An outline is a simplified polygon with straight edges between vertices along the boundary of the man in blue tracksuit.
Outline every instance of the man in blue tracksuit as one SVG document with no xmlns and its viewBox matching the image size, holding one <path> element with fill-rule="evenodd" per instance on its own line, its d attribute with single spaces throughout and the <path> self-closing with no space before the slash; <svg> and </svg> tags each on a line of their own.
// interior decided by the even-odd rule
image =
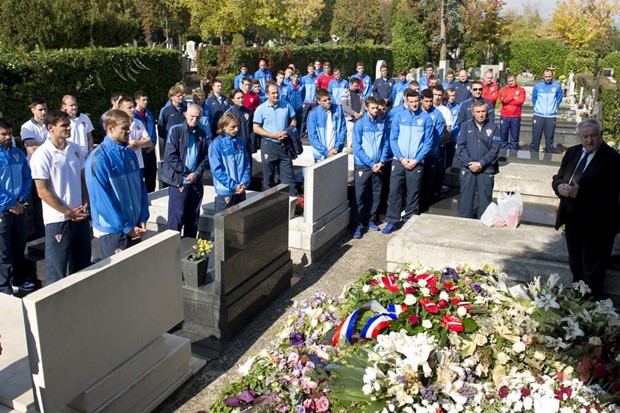
<svg viewBox="0 0 620 413">
<path fill-rule="evenodd" d="M 499 172 L 498 157 L 501 138 L 499 128 L 495 123 L 488 119 L 487 112 L 490 105 L 482 100 L 477 100 L 473 105 L 474 119 L 467 121 L 461 125 L 457 143 L 457 155 L 460 166 L 460 184 L 459 217 L 466 218 L 473 218 L 474 193 L 478 193 L 478 219 L 485 211 L 492 199 L 495 174 Z"/>
<path fill-rule="evenodd" d="M 13 145 L 12 124 L 4 118 L 0 118 L 0 185 L 0 293 L 12 295 L 11 277 L 21 278 L 24 270 L 24 251 L 26 244 L 27 224 L 25 211 L 32 183 L 31 172 L 26 157 L 23 152 Z M 13 284 L 20 286 L 27 286 L 29 291 L 35 288 L 33 283 L 13 280 Z"/>
<path fill-rule="evenodd" d="M 317 97 L 318 106 L 313 109 L 308 116 L 308 135 L 312 148 L 313 156 L 316 162 L 332 156 L 342 151 L 346 137 L 346 120 L 341 106 L 332 104 L 329 92 L 325 89 L 317 89 L 316 97 Z"/>
<path fill-rule="evenodd" d="M 352 75 L 349 79 L 357 79 L 361 82 L 359 84 L 359 89 L 362 94 L 362 99 L 365 100 L 371 95 L 372 89 L 372 80 L 369 75 L 365 74 L 364 64 L 361 62 L 356 62 L 356 68 L 357 74 Z"/>
<path fill-rule="evenodd" d="M 393 108 L 401 107 L 403 103 L 404 91 L 409 87 L 409 83 L 406 79 L 407 72 L 402 69 L 399 73 L 399 81 L 394 84 L 392 91 L 392 98 Z"/>
<path fill-rule="evenodd" d="M 429 88 L 429 78 L 433 75 L 434 69 L 433 65 L 431 64 L 427 64 L 425 68 L 425 75 L 420 77 L 418 81 L 420 88 L 420 92 L 421 92 Z"/>
<path fill-rule="evenodd" d="M 328 86 L 328 90 L 331 96 L 332 102 L 333 103 L 340 106 L 342 98 L 343 92 L 349 88 L 349 82 L 341 77 L 341 71 L 339 68 L 335 68 L 333 72 L 335 77 L 329 82 Z"/>
<path fill-rule="evenodd" d="M 264 93 L 266 90 L 266 84 L 270 81 L 274 79 L 271 72 L 267 67 L 267 63 L 265 59 L 259 59 L 259 68 L 254 75 L 254 79 L 257 79 L 259 81 L 261 90 Z"/>
<path fill-rule="evenodd" d="M 445 132 L 447 135 L 446 126 L 446 122 L 443 115 L 440 112 L 433 104 L 433 87 L 422 90 L 421 97 L 421 109 L 430 116 L 433 126 L 433 141 L 432 146 L 424 160 L 422 183 L 420 194 L 420 212 L 426 212 L 430 206 L 434 196 L 435 181 L 437 176 L 437 170 L 444 161 L 440 157 L 440 145 Z"/>
<path fill-rule="evenodd" d="M 202 175 L 208 168 L 208 161 L 207 157 L 208 145 L 205 132 L 198 127 L 202 111 L 199 105 L 191 104 L 185 114 L 186 121 L 175 126 L 169 131 L 163 163 L 162 181 L 169 185 L 168 229 L 179 231 L 183 230 L 183 237 L 195 238 L 197 234 L 197 225 L 200 214 L 203 195 Z"/>
<path fill-rule="evenodd" d="M 246 150 L 244 140 L 238 136 L 238 130 L 239 124 L 237 118 L 230 111 L 221 118 L 218 129 L 218 136 L 209 147 L 209 163 L 212 173 L 215 192 L 214 211 L 216 213 L 246 200 L 246 189 L 250 184 L 250 158 Z"/>
<path fill-rule="evenodd" d="M 253 75 L 248 73 L 248 69 L 247 64 L 243 63 L 241 63 L 240 68 L 240 73 L 235 77 L 234 82 L 234 88 L 237 89 L 241 89 L 241 83 L 244 78 L 248 78 L 251 80 L 253 77 Z"/>
<path fill-rule="evenodd" d="M 382 186 L 382 168 L 387 160 L 388 152 L 388 133 L 384 121 L 378 118 L 378 100 L 372 96 L 365 101 L 366 110 L 362 118 L 355 123 L 353 135 L 353 151 L 355 167 L 354 174 L 357 211 L 353 238 L 358 239 L 362 237 L 363 227 L 368 226 L 369 230 L 379 231 L 377 213 L 379 205 Z"/>
<path fill-rule="evenodd" d="M 553 146 L 555 128 L 557 117 L 557 111 L 563 97 L 563 93 L 561 85 L 553 80 L 553 72 L 550 68 L 544 71 L 543 80 L 534 86 L 532 94 L 532 102 L 534 106 L 534 114 L 532 120 L 532 139 L 530 147 L 530 151 L 538 153 L 543 131 L 545 135 L 545 153 L 559 153 L 559 150 Z"/>
<path fill-rule="evenodd" d="M 158 137 L 156 127 L 156 121 L 152 112 L 147 108 L 148 102 L 148 95 L 146 92 L 141 90 L 134 94 L 135 109 L 134 118 L 135 119 L 143 122 L 146 130 L 152 142 L 152 147 L 142 149 L 142 153 L 144 164 L 143 174 L 148 194 L 149 193 L 155 190 L 157 175 L 157 163 L 155 150 Z"/>
<path fill-rule="evenodd" d="M 388 223 L 381 233 L 388 234 L 394 231 L 401 218 L 402 197 L 406 196 L 405 214 L 402 219 L 404 223 L 414 214 L 419 214 L 419 201 L 422 179 L 424 159 L 431 149 L 433 142 L 433 123 L 430 116 L 419 108 L 420 98 L 418 93 L 409 88 L 405 92 L 405 98 L 408 105 L 408 110 L 401 111 L 392 120 L 390 127 L 390 146 L 394 157 L 390 181 L 390 191 L 388 199 L 388 209 L 386 219 Z"/>
<path fill-rule="evenodd" d="M 130 116 L 120 110 L 112 110 L 104 117 L 104 126 L 107 134 L 103 142 L 92 151 L 85 164 L 85 177 L 91 203 L 91 210 L 93 233 L 99 240 L 103 259 L 109 257 L 129 247 L 139 241 L 146 231 L 146 223 L 149 216 L 147 191 L 140 170 L 135 152 L 128 146 L 131 121 Z"/>
<path fill-rule="evenodd" d="M 458 134 L 460 130 L 460 125 L 458 122 L 458 116 L 460 109 L 460 104 L 456 102 L 456 92 L 452 87 L 446 90 L 447 101 L 445 105 L 448 110 L 450 111 L 451 117 L 453 123 L 450 130 L 450 142 L 446 144 L 446 166 L 451 167 L 453 162 L 456 151 L 456 145 Z"/>
<path fill-rule="evenodd" d="M 396 83 L 393 78 L 388 76 L 388 70 L 386 66 L 382 65 L 380 69 L 380 77 L 376 79 L 373 85 L 372 91 L 372 95 L 376 98 L 380 98 L 385 99 L 386 103 L 386 109 L 389 111 L 392 107 L 393 103 L 392 99 L 392 95 L 393 89 Z"/>
<path fill-rule="evenodd" d="M 206 133 L 207 139 L 208 144 L 213 140 L 214 134 L 216 128 L 213 127 L 214 117 L 213 112 L 211 106 L 208 102 L 206 95 L 203 89 L 199 88 L 195 88 L 193 91 L 193 102 L 202 108 L 202 112 L 199 121 L 198 127 Z"/>
<path fill-rule="evenodd" d="M 476 101 L 482 101 L 486 103 L 489 107 L 487 118 L 492 122 L 494 121 L 494 107 L 492 103 L 488 100 L 482 97 L 483 89 L 482 82 L 477 80 L 476 80 L 471 82 L 471 98 L 468 99 L 460 103 L 460 107 L 459 112 L 457 119 L 457 123 L 462 125 L 466 121 L 473 119 L 472 105 Z"/>
<path fill-rule="evenodd" d="M 230 107 L 230 102 L 228 98 L 222 94 L 222 81 L 218 79 L 213 81 L 212 88 L 212 93 L 206 100 L 205 105 L 203 106 L 203 113 L 204 111 L 204 106 L 209 106 L 211 109 L 210 122 L 212 134 L 211 134 L 214 138 L 216 135 L 217 127 L 219 119 Z"/>
<path fill-rule="evenodd" d="M 303 104 L 301 122 L 301 126 L 299 130 L 300 136 L 305 136 L 307 132 L 307 118 L 309 113 L 316 105 L 316 97 L 317 81 L 318 77 L 315 73 L 315 67 L 311 62 L 307 67 L 307 75 L 301 77 L 300 82 L 302 86 L 303 100 Z"/>
<path fill-rule="evenodd" d="M 469 78 L 468 72 L 463 69 L 459 71 L 458 81 L 454 83 L 453 87 L 456 93 L 456 103 L 462 104 L 466 100 L 472 97 L 471 90 L 470 92 L 472 86 L 472 82 Z"/>
</svg>

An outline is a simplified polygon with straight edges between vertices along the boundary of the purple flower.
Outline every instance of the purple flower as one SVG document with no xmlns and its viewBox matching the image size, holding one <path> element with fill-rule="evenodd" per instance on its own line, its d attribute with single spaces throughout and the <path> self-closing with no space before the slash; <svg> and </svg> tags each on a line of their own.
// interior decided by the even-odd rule
<svg viewBox="0 0 620 413">
<path fill-rule="evenodd" d="M 290 346 L 304 346 L 305 344 L 305 338 L 303 333 L 291 333 L 289 337 L 290 342 Z"/>
<path fill-rule="evenodd" d="M 236 396 L 230 397 L 224 400 L 224 405 L 231 407 L 237 407 L 243 404 L 249 404 L 254 400 L 256 393 L 254 390 L 247 390 Z"/>
<path fill-rule="evenodd" d="M 296 407 L 296 413 L 306 413 L 306 410 L 304 406 L 303 405 L 299 405 L 297 406 Z"/>
<path fill-rule="evenodd" d="M 443 273 L 440 279 L 441 283 L 445 282 L 451 279 L 455 281 L 458 281 L 458 274 L 454 268 L 447 267 L 443 269 Z"/>
</svg>

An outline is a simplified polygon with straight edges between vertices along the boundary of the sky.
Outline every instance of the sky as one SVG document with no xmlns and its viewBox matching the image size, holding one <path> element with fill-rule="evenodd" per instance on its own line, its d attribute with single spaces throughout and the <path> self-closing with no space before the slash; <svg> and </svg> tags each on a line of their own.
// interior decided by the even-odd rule
<svg viewBox="0 0 620 413">
<path fill-rule="evenodd" d="M 512 8 L 518 11 L 520 11 L 525 4 L 533 4 L 537 6 L 542 18 L 546 20 L 550 19 L 556 4 L 554 1 L 550 1 L 520 0 L 503 0 L 507 3 L 505 8 Z"/>
</svg>

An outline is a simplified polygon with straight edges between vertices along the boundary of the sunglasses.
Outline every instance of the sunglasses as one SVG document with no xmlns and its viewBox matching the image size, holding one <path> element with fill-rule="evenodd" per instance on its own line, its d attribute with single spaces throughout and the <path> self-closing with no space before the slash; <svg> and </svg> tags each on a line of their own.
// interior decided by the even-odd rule
<svg viewBox="0 0 620 413">
<path fill-rule="evenodd" d="M 481 91 L 484 89 L 480 88 L 473 88 L 470 90 L 475 91 Z"/>
</svg>

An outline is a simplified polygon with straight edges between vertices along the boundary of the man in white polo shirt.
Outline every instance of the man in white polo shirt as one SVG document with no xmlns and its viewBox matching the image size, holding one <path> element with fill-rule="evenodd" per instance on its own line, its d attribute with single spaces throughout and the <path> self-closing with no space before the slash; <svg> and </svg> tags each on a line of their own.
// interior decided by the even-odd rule
<svg viewBox="0 0 620 413">
<path fill-rule="evenodd" d="M 49 133 L 48 138 L 33 155 L 30 162 L 33 177 L 40 197 L 43 202 L 43 216 L 45 227 L 46 286 L 90 265 L 91 249 L 90 230 L 88 220 L 88 194 L 85 188 L 83 171 L 85 159 L 79 146 L 67 140 L 71 135 L 71 124 L 69 114 L 61 111 L 51 111 L 45 115 L 45 123 Z"/>
</svg>

